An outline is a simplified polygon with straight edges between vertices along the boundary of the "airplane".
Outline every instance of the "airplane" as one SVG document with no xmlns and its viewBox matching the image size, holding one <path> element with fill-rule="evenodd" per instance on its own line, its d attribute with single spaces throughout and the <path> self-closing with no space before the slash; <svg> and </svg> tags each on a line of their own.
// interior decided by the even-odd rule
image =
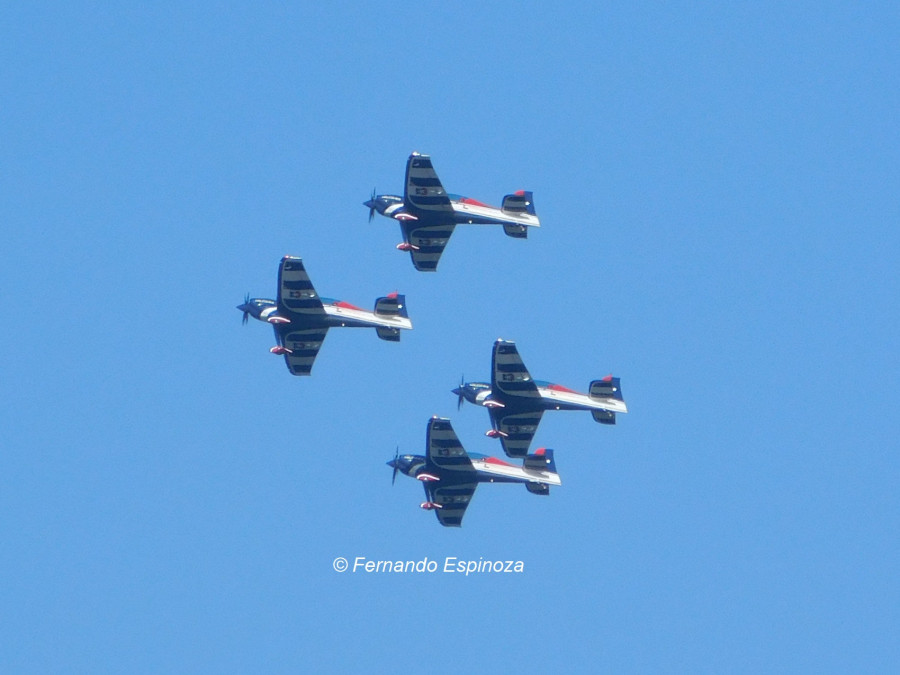
<svg viewBox="0 0 900 675">
<path fill-rule="evenodd" d="M 491 383 L 475 382 L 465 383 L 464 378 L 452 392 L 458 396 L 458 410 L 465 401 L 488 408 L 493 428 L 485 432 L 487 436 L 500 439 L 505 453 L 511 457 L 524 457 L 536 432 L 544 411 L 553 410 L 589 410 L 596 422 L 609 425 L 616 424 L 616 414 L 627 412 L 620 385 L 620 379 L 611 375 L 590 382 L 588 394 L 582 394 L 557 384 L 533 379 L 526 368 L 513 341 L 498 339 L 493 345 Z"/>
<path fill-rule="evenodd" d="M 250 298 L 248 294 L 237 309 L 243 312 L 243 324 L 247 324 L 248 316 L 273 325 L 277 344 L 270 349 L 271 353 L 284 356 L 288 369 L 295 376 L 310 376 L 313 363 L 330 327 L 374 327 L 379 338 L 395 342 L 400 340 L 400 331 L 413 328 L 408 316 L 404 295 L 395 293 L 376 299 L 374 311 L 370 312 L 342 301 L 321 297 L 316 293 L 301 259 L 285 255 L 280 262 L 276 299 Z"/>
<path fill-rule="evenodd" d="M 543 448 L 525 457 L 521 467 L 496 458 L 465 452 L 448 419 L 435 416 L 428 421 L 426 439 L 426 455 L 397 454 L 387 465 L 393 468 L 392 485 L 399 472 L 422 481 L 427 500 L 419 505 L 424 510 L 434 510 L 439 522 L 445 527 L 460 527 L 462 519 L 479 483 L 524 483 L 530 493 L 547 496 L 552 485 L 562 485 L 556 469 L 553 450 Z"/>
<path fill-rule="evenodd" d="M 529 227 L 540 227 L 540 222 L 535 212 L 531 191 L 520 191 L 504 196 L 501 209 L 466 197 L 446 193 L 432 165 L 430 156 L 414 152 L 407 158 L 406 179 L 403 197 L 392 195 L 376 195 L 374 190 L 369 200 L 363 203 L 369 210 L 369 223 L 377 212 L 382 215 L 397 220 L 400 224 L 404 240 L 396 248 L 410 253 L 414 267 L 421 271 L 436 271 L 439 260 L 456 226 L 460 224 L 483 224 L 502 225 L 507 236 L 526 239 Z"/>
</svg>

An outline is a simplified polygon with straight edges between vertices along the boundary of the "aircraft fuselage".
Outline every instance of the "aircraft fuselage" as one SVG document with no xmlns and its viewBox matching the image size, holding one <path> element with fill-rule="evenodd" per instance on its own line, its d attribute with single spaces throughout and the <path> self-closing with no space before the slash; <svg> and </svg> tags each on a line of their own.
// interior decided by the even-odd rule
<svg viewBox="0 0 900 675">
<path fill-rule="evenodd" d="M 611 404 L 610 399 L 596 400 L 585 394 L 577 392 L 562 386 L 550 383 L 536 384 L 538 396 L 508 396 L 500 392 L 494 392 L 488 383 L 469 383 L 460 388 L 454 389 L 453 393 L 460 395 L 468 402 L 488 408 L 495 407 L 507 408 L 511 411 L 564 410 L 610 410 Z M 621 412 L 626 412 L 625 403 L 621 403 Z"/>
<path fill-rule="evenodd" d="M 307 314 L 299 314 L 292 312 L 280 312 L 274 300 L 262 298 L 253 298 L 236 308 L 244 311 L 257 320 L 272 324 L 294 324 L 298 327 L 306 328 L 329 327 L 354 327 L 371 328 L 375 326 L 382 326 L 390 328 L 411 328 L 411 322 L 407 317 L 379 315 L 369 310 L 365 310 L 345 302 L 326 298 L 322 298 L 324 314 L 311 313 Z"/>
<path fill-rule="evenodd" d="M 400 221 L 415 221 L 420 225 L 441 224 L 469 224 L 539 226 L 538 218 L 527 213 L 513 214 L 496 207 L 485 204 L 472 199 L 455 195 L 448 195 L 453 211 L 452 215 L 442 211 L 429 211 L 406 205 L 401 197 L 393 195 L 381 195 L 364 203 L 368 208 L 374 208 L 380 215 Z"/>
<path fill-rule="evenodd" d="M 554 485 L 561 485 L 558 473 L 525 468 L 493 457 L 485 457 L 470 453 L 469 456 L 474 474 L 471 479 L 479 483 L 521 483 L 538 482 Z M 426 457 L 419 455 L 402 455 L 396 459 L 389 461 L 388 465 L 397 468 L 399 472 L 416 479 L 429 482 L 438 482 L 448 474 L 456 474 L 452 477 L 456 480 L 461 472 L 450 469 L 430 468 L 426 467 Z"/>
</svg>

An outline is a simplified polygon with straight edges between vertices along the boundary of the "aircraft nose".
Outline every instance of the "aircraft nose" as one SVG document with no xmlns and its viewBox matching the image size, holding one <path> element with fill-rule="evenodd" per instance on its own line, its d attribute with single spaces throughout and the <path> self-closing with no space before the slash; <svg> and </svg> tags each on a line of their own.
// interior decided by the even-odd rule
<svg viewBox="0 0 900 675">
<path fill-rule="evenodd" d="M 453 394 L 454 394 L 458 396 L 464 395 L 463 394 L 462 388 L 458 387 L 451 390 Z"/>
<path fill-rule="evenodd" d="M 372 209 L 376 207 L 376 205 L 375 200 L 371 199 L 370 199 L 365 202 L 362 204 L 368 208 Z"/>
<path fill-rule="evenodd" d="M 396 460 L 393 459 L 385 463 L 389 466 L 395 469 L 396 465 Z"/>
</svg>

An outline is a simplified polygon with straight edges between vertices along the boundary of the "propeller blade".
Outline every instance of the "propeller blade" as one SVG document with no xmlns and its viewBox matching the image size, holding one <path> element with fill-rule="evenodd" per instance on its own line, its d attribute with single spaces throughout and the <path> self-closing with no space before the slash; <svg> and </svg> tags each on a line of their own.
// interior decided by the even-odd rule
<svg viewBox="0 0 900 675">
<path fill-rule="evenodd" d="M 458 401 L 457 410 L 459 411 L 461 408 L 465 399 L 464 396 L 463 390 L 465 383 L 464 375 L 461 376 L 460 384 L 458 390 Z"/>
<path fill-rule="evenodd" d="M 249 316 L 249 312 L 245 309 L 243 313 L 242 320 L 242 325 L 246 325 L 248 321 Z M 249 306 L 250 297 L 249 293 L 245 293 L 244 306 L 245 307 Z"/>
<path fill-rule="evenodd" d="M 393 470 L 392 481 L 392 486 L 394 485 L 398 471 L 399 449 L 398 445 L 395 454 Z"/>
<path fill-rule="evenodd" d="M 376 197 L 376 190 L 373 186 L 372 196 L 371 194 L 370 203 L 373 204 L 369 209 L 368 222 L 371 223 L 374 217 L 375 211 L 376 210 L 374 204 Z"/>
</svg>

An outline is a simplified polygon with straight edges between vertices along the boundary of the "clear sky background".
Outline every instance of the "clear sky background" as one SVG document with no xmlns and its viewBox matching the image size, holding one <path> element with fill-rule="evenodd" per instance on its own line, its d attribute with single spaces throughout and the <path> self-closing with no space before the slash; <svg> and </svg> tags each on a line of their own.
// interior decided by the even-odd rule
<svg viewBox="0 0 900 675">
<path fill-rule="evenodd" d="M 173 3 L 6 3 L 0 14 L 0 284 L 6 305 L 0 341 L 0 671 L 9 672 L 547 671 L 635 672 L 896 671 L 900 665 L 900 461 L 898 457 L 900 146 L 900 10 L 894 2 L 722 3 L 263 3 L 190 6 Z M 460 530 L 445 529 L 420 508 L 421 486 L 384 466 L 395 451 L 422 453 L 428 417 L 449 415 L 467 450 L 501 455 L 484 409 L 455 406 L 454 385 L 488 377 L 492 341 L 514 339 L 533 376 L 579 389 L 610 372 L 619 376 L 631 411 L 614 427 L 599 426 L 585 413 L 547 414 L 533 445 L 555 448 L 563 485 L 545 499 L 506 484 L 480 487 Z M 489 227 L 458 228 L 435 275 L 415 272 L 392 220 L 368 222 L 362 203 L 372 191 L 401 193 L 405 159 L 413 149 L 430 154 L 447 190 L 496 204 L 513 189 L 532 189 L 543 226 L 521 242 Z M 385 292 L 404 291 L 415 328 L 392 345 L 368 330 L 331 330 L 310 378 L 294 378 L 269 350 L 273 331 L 256 321 L 242 328 L 236 306 L 246 294 L 273 297 L 279 258 L 302 256 L 318 291 L 368 308 Z M 523 575 L 339 574 L 331 568 L 334 557 L 399 560 L 492 559 L 524 561 Z"/>
</svg>

